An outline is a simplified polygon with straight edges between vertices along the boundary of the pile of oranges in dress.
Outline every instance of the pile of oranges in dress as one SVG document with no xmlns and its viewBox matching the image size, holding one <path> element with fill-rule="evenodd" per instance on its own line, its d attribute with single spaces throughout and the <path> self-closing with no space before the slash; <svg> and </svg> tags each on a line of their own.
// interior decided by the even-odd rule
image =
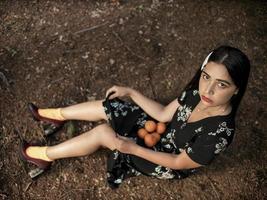
<svg viewBox="0 0 267 200">
<path fill-rule="evenodd" d="M 157 143 L 160 139 L 162 133 L 163 134 L 164 133 L 166 129 L 166 125 L 164 123 L 160 122 L 157 123 L 151 120 L 147 120 L 149 121 L 146 121 L 144 128 L 139 129 L 137 133 L 138 133 L 138 135 L 142 140 L 143 138 L 146 145 L 146 146 L 151 147 L 152 147 L 157 144 Z"/>
</svg>

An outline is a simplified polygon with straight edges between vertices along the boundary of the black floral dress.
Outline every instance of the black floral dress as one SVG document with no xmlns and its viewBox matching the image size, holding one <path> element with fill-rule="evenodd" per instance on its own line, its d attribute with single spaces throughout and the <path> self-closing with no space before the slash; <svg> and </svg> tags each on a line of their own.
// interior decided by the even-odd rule
<svg viewBox="0 0 267 200">
<path fill-rule="evenodd" d="M 171 122 L 167 124 L 167 128 L 165 132 L 161 137 L 160 141 L 156 145 L 150 149 L 160 152 L 165 152 L 174 154 L 178 154 L 185 150 L 189 157 L 194 161 L 204 166 L 210 164 L 215 157 L 229 146 L 233 139 L 235 126 L 233 112 L 227 115 L 210 117 L 194 122 L 187 122 L 187 121 L 193 110 L 199 102 L 200 98 L 197 90 L 191 90 L 185 92 L 177 99 L 180 105 L 173 116 Z M 185 178 L 196 172 L 199 168 L 180 170 L 175 170 L 155 164 L 142 158 L 132 155 L 124 154 L 114 150 L 108 158 L 107 167 L 107 180 L 111 188 L 117 188 L 122 181 L 128 177 L 135 176 L 142 174 L 162 179 L 180 179 Z M 139 128 L 143 128 L 146 120 L 154 120 L 148 115 L 137 105 L 133 103 L 122 101 L 119 97 L 111 100 L 107 100 L 103 102 L 104 109 L 107 115 L 110 124 L 116 133 L 133 139 L 139 145 L 148 148 L 144 143 L 145 142 L 136 135 Z"/>
</svg>

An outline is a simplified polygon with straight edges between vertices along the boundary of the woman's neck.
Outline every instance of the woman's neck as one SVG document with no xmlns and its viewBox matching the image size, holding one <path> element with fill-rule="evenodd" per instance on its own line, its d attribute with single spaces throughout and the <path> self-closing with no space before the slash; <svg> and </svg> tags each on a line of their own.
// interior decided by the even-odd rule
<svg viewBox="0 0 267 200">
<path fill-rule="evenodd" d="M 205 105 L 200 101 L 198 105 L 197 106 L 197 112 L 204 112 L 208 114 L 209 115 L 223 115 L 227 113 L 228 114 L 230 113 L 231 107 L 229 103 L 223 104 L 224 105 L 212 106 L 207 106 Z"/>
</svg>

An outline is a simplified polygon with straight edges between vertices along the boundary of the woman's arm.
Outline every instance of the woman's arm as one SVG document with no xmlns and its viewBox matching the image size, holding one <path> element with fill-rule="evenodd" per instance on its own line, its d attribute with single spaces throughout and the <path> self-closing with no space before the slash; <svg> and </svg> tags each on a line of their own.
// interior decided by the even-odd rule
<svg viewBox="0 0 267 200">
<path fill-rule="evenodd" d="M 174 154 L 162 152 L 157 152 L 137 145 L 136 149 L 132 154 L 147 160 L 153 163 L 157 164 L 161 166 L 167 167 L 173 169 L 179 170 L 180 169 L 187 169 L 194 168 L 202 166 L 201 165 L 195 162 L 189 157 L 185 151 L 184 151 L 177 155 L 178 154 Z"/>
<path fill-rule="evenodd" d="M 172 117 L 179 105 L 178 101 L 176 99 L 174 100 L 166 106 L 164 106 L 161 104 L 143 95 L 139 92 L 133 89 L 131 89 L 130 96 L 133 101 L 138 105 L 148 114 L 153 118 L 161 122 L 167 122 L 171 121 Z"/>
<path fill-rule="evenodd" d="M 121 96 L 128 96 L 138 105 L 150 116 L 158 121 L 164 122 L 168 122 L 171 121 L 172 117 L 176 110 L 179 106 L 177 99 L 173 100 L 171 103 L 166 106 L 164 106 L 161 104 L 143 95 L 139 92 L 136 90 L 126 87 L 114 86 L 108 90 L 107 93 L 108 94 L 112 92 L 116 92 L 110 97 L 113 98 Z"/>
<path fill-rule="evenodd" d="M 185 151 L 184 151 L 179 154 L 174 154 L 162 152 L 157 152 L 152 150 L 138 145 L 134 142 L 128 138 L 121 136 L 118 135 L 117 139 L 118 138 L 116 146 L 117 146 L 117 150 L 118 150 L 123 153 L 135 155 L 158 165 L 170 168 L 179 170 L 180 169 L 186 169 L 200 167 L 201 165 L 195 162 L 189 157 Z"/>
</svg>

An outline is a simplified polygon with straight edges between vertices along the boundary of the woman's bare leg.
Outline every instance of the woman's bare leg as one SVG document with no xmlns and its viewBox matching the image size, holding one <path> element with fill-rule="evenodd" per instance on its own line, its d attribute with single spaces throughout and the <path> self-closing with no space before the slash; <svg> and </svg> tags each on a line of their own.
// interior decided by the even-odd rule
<svg viewBox="0 0 267 200">
<path fill-rule="evenodd" d="M 61 108 L 61 113 L 64 118 L 68 120 L 82 120 L 91 121 L 108 120 L 106 115 L 104 111 L 104 106 L 103 108 L 102 102 L 105 100 L 98 100 L 96 101 L 86 102 L 70 106 L 63 108 Z"/>
<path fill-rule="evenodd" d="M 52 160 L 53 160 L 61 158 L 73 157 L 89 155 L 97 150 L 101 147 L 106 147 L 112 150 L 116 149 L 115 145 L 116 135 L 113 129 L 107 124 L 101 124 L 93 129 L 78 136 L 57 145 L 53 146 L 47 148 L 46 153 L 48 157 Z"/>
</svg>

